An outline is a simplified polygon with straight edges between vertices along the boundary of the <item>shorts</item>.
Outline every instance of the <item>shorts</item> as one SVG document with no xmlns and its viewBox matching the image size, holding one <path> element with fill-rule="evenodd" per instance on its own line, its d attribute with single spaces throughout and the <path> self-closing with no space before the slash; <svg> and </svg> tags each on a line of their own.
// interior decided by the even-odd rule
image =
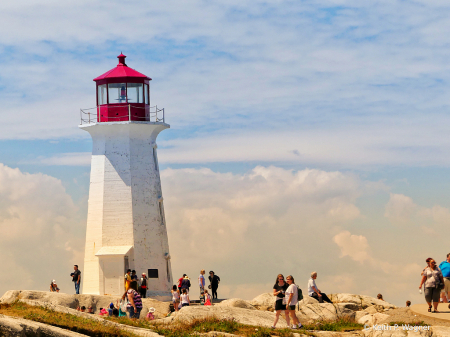
<svg viewBox="0 0 450 337">
<path fill-rule="evenodd" d="M 295 309 L 296 305 L 291 305 L 287 308 L 290 308 L 287 310 L 294 310 L 295 312 Z"/>
<path fill-rule="evenodd" d="M 426 287 L 424 292 L 425 296 L 425 300 L 430 303 L 433 302 L 438 303 L 440 298 L 440 290 L 434 287 Z"/>
<path fill-rule="evenodd" d="M 180 302 L 180 299 L 173 299 L 173 303 L 175 304 Z"/>
<path fill-rule="evenodd" d="M 275 305 L 275 309 L 276 311 L 281 310 L 286 310 L 286 304 L 283 304 L 283 299 L 279 299 L 281 300 L 276 300 Z"/>
<path fill-rule="evenodd" d="M 189 303 L 184 303 L 183 302 L 182 307 L 189 306 Z"/>
<path fill-rule="evenodd" d="M 441 291 L 444 292 L 447 294 L 450 292 L 450 277 L 445 277 L 444 280 L 444 289 Z"/>
</svg>

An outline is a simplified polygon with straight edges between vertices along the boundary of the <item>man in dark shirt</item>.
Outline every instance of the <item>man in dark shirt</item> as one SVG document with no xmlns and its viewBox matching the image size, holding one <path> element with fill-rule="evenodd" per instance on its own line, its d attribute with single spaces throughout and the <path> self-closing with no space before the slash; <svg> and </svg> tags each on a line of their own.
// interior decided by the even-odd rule
<svg viewBox="0 0 450 337">
<path fill-rule="evenodd" d="M 81 273 L 79 269 L 78 270 L 78 265 L 74 265 L 74 272 L 69 275 L 72 276 L 72 281 L 74 282 L 75 286 L 76 295 L 77 294 L 79 294 L 80 285 L 81 277 Z"/>
<path fill-rule="evenodd" d="M 209 273 L 209 277 L 210 285 L 212 292 L 212 298 L 215 299 L 213 298 L 217 299 L 217 289 L 220 282 L 220 277 L 216 276 L 213 271 L 210 271 Z"/>
</svg>

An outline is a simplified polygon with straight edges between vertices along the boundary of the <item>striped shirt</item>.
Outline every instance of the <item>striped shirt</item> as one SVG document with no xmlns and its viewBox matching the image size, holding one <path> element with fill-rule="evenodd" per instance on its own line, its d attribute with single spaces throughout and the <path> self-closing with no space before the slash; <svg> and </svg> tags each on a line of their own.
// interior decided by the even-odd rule
<svg viewBox="0 0 450 337">
<path fill-rule="evenodd" d="M 126 292 L 129 294 L 133 294 L 133 298 L 135 306 L 138 308 L 142 309 L 142 302 L 140 294 L 133 289 L 130 289 Z M 127 304 L 127 308 L 132 307 L 133 307 L 130 302 Z"/>
</svg>

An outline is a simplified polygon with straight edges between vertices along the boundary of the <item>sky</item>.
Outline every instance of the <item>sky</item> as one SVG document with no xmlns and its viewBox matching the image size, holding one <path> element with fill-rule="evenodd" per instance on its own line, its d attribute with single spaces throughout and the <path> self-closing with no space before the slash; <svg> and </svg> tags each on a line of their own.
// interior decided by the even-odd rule
<svg viewBox="0 0 450 337">
<path fill-rule="evenodd" d="M 0 140 L 0 293 L 13 289 L 47 290 L 52 279 L 56 279 L 63 292 L 73 293 L 70 275 L 73 264 L 83 265 L 92 142 L 88 133 L 78 128 L 81 109 L 95 107 L 95 83 L 91 80 L 117 65 L 117 54 L 124 53 L 129 66 L 151 77 L 151 104 L 165 109 L 166 122 L 172 126 L 158 136 L 158 152 L 174 278 L 186 273 L 195 281 L 201 269 L 214 270 L 221 278 L 218 297 L 250 299 L 272 289 L 277 273 L 292 274 L 304 291 L 311 271 L 318 271 L 317 286 L 325 293 L 343 292 L 375 296 L 381 292 L 386 300 L 397 305 L 424 302 L 417 289 L 427 256 L 441 262 L 450 251 L 448 243 L 450 218 L 450 137 L 449 133 L 450 51 L 450 4 L 444 0 L 360 1 L 347 0 L 197 1 L 32 1 L 1 2 L 0 8 L 0 101 L 1 109 Z"/>
</svg>

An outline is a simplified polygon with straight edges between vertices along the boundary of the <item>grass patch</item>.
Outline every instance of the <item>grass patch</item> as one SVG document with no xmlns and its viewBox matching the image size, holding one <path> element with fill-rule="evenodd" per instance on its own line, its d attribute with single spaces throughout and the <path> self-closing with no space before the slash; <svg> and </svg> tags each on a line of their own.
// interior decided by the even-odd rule
<svg viewBox="0 0 450 337">
<path fill-rule="evenodd" d="M 428 324 L 423 321 L 418 321 L 407 323 L 408 322 L 399 321 L 397 322 L 389 322 L 389 325 L 392 326 L 398 325 L 399 326 L 405 325 L 416 326 L 429 326 L 429 324 Z"/>
<path fill-rule="evenodd" d="M 318 321 L 313 324 L 308 324 L 304 325 L 302 329 L 307 330 L 333 331 L 343 332 L 344 331 L 348 331 L 361 330 L 365 325 L 357 323 L 355 321 L 347 319 L 340 319 L 335 321 Z"/>
<path fill-rule="evenodd" d="M 135 337 L 136 335 L 130 332 L 124 331 L 112 326 L 105 325 L 101 322 L 69 314 L 56 312 L 43 307 L 31 306 L 21 302 L 17 301 L 11 304 L 0 304 L 0 314 L 8 316 L 22 318 L 42 323 L 94 337 L 108 336 L 109 337 L 121 336 L 128 337 Z"/>
</svg>

